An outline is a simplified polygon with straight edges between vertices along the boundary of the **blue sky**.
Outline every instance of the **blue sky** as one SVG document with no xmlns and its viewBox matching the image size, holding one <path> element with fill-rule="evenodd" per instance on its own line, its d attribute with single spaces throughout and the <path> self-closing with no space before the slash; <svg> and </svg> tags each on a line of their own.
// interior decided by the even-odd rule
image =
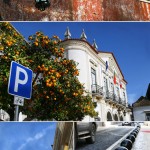
<svg viewBox="0 0 150 150">
<path fill-rule="evenodd" d="M 69 27 L 71 33 L 73 38 L 79 38 L 83 28 L 87 36 L 87 41 L 92 44 L 94 38 L 98 46 L 98 50 L 103 51 L 109 52 L 113 52 L 124 75 L 125 79 L 128 83 L 127 87 L 128 99 L 129 103 L 135 102 L 141 95 L 145 96 L 148 85 L 150 82 L 150 68 L 149 70 L 150 62 L 150 22 L 18 22 L 13 22 L 14 27 L 26 38 L 30 35 L 34 34 L 36 31 L 40 31 L 44 32 L 47 36 L 58 35 L 63 41 L 65 32 L 67 27 Z"/>
<path fill-rule="evenodd" d="M 51 146 L 53 143 L 55 132 L 56 127 L 56 123 L 54 122 L 0 122 L 0 149 L 3 150 L 52 150 Z"/>
</svg>

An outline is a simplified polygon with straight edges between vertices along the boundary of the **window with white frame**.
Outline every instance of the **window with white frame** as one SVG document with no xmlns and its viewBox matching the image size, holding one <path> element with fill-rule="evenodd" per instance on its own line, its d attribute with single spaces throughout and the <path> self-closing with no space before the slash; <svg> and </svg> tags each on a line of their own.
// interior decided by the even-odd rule
<svg viewBox="0 0 150 150">
<path fill-rule="evenodd" d="M 117 97 L 120 97 L 119 88 L 120 87 L 116 87 L 116 91 Z"/>
<path fill-rule="evenodd" d="M 96 84 L 96 70 L 92 68 L 91 69 L 91 75 L 92 85 Z"/>
<path fill-rule="evenodd" d="M 108 81 L 106 77 L 104 77 L 104 87 L 105 91 L 108 91 Z"/>
<path fill-rule="evenodd" d="M 123 92 L 123 100 L 126 100 L 125 92 Z"/>
<path fill-rule="evenodd" d="M 113 92 L 114 91 L 113 87 L 114 89 L 113 83 L 111 83 L 110 87 L 110 91 Z"/>
<path fill-rule="evenodd" d="M 150 121 L 150 112 L 146 112 L 145 114 L 146 116 L 146 121 Z"/>
</svg>

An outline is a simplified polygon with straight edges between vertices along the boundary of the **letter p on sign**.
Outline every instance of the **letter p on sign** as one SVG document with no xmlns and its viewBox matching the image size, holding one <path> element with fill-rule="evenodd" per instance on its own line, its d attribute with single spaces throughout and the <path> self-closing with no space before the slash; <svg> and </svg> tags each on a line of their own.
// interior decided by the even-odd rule
<svg viewBox="0 0 150 150">
<path fill-rule="evenodd" d="M 30 99 L 31 98 L 32 88 L 32 74 L 33 74 L 32 70 L 29 69 L 21 65 L 16 62 L 12 61 L 11 64 L 10 70 L 10 74 L 8 88 L 8 93 L 12 95 L 23 97 L 27 99 Z"/>
</svg>

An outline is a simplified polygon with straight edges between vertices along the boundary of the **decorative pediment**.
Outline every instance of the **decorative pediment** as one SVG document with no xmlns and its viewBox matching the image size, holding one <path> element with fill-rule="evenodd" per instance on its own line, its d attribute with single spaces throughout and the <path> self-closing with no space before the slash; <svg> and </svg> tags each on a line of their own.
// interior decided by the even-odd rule
<svg viewBox="0 0 150 150">
<path fill-rule="evenodd" d="M 104 52 L 99 52 L 99 54 L 98 54 L 100 58 L 104 61 L 104 65 L 105 64 L 107 60 L 108 65 L 108 69 L 111 73 L 112 71 L 112 78 L 114 75 L 114 71 L 116 76 L 118 79 L 124 80 L 124 78 L 123 74 L 115 57 L 113 54 L 114 53 Z"/>
</svg>

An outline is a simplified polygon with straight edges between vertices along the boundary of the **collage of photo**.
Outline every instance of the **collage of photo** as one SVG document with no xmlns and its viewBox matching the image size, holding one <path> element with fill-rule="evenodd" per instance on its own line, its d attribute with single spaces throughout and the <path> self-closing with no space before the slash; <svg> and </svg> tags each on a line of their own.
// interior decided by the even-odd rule
<svg viewBox="0 0 150 150">
<path fill-rule="evenodd" d="M 0 136 L 0 150 L 150 150 L 150 71 L 148 66 L 150 66 L 150 0 L 89 0 L 5 0 L 1 0 L 0 5 Z"/>
</svg>

